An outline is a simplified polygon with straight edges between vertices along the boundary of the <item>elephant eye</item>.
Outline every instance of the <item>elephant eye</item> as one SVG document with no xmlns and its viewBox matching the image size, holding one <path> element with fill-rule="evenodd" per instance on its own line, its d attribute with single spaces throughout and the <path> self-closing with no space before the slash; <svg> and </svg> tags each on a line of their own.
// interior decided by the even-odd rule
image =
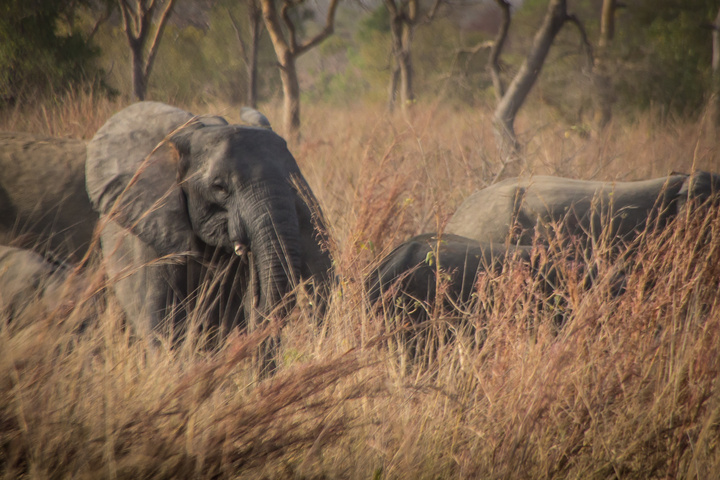
<svg viewBox="0 0 720 480">
<path fill-rule="evenodd" d="M 227 195 L 228 193 L 228 188 L 226 184 L 220 181 L 214 181 L 211 186 L 214 191 L 220 194 Z"/>
</svg>

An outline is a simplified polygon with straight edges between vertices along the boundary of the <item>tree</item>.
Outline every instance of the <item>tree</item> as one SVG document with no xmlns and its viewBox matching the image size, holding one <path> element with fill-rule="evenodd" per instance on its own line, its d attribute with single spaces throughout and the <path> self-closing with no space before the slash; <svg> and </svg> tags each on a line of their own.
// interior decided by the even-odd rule
<svg viewBox="0 0 720 480">
<path fill-rule="evenodd" d="M 713 24 L 712 39 L 712 61 L 711 65 L 712 69 L 712 74 L 711 113 L 712 120 L 715 126 L 720 126 L 720 8 Z"/>
<path fill-rule="evenodd" d="M 132 74 L 133 96 L 138 100 L 144 100 L 146 96 L 148 81 L 163 32 L 174 6 L 175 0 L 117 0 L 122 16 L 123 26 L 132 54 Z M 151 37 L 151 30 L 155 22 L 153 35 Z M 156 13 L 162 10 L 156 20 Z"/>
<path fill-rule="evenodd" d="M 613 110 L 651 108 L 660 115 L 697 115 L 707 105 L 709 80 L 711 76 L 712 45 L 706 27 L 718 15 L 718 0 L 637 0 L 628 4 L 621 17 L 623 28 L 616 28 L 613 48 L 623 67 L 612 72 L 613 93 L 617 100 Z"/>
<path fill-rule="evenodd" d="M 240 49 L 242 57 L 246 67 L 248 82 L 246 102 L 249 107 L 257 108 L 257 70 L 259 41 L 261 32 L 262 20 L 261 16 L 262 12 L 257 0 L 246 0 L 249 40 L 246 42 L 241 32 L 240 23 L 236 20 L 231 11 L 227 8 L 227 13 L 231 21 Z"/>
<path fill-rule="evenodd" d="M 385 0 L 385 4 L 390 14 L 390 28 L 394 63 L 389 90 L 388 108 L 392 111 L 396 102 L 398 89 L 400 93 L 401 107 L 404 111 L 414 101 L 412 55 L 412 43 L 413 31 L 418 24 L 431 21 L 434 17 L 442 0 L 434 0 L 432 7 L 423 17 L 419 17 L 419 0 L 408 0 L 400 3 L 396 0 Z"/>
<path fill-rule="evenodd" d="M 7 0 L 0 9 L 0 105 L 15 103 L 29 96 L 41 93 L 56 93 L 99 79 L 101 72 L 94 63 L 99 51 L 91 42 L 91 36 L 75 27 L 74 20 L 80 9 L 87 7 L 89 2 L 59 2 L 52 0 L 40 0 L 32 2 L 17 0 Z"/>
<path fill-rule="evenodd" d="M 490 54 L 488 60 L 488 69 L 490 73 L 494 89 L 496 99 L 499 104 L 505 94 L 505 88 L 500 73 L 500 56 L 509 31 L 511 20 L 510 3 L 506 0 L 495 0 L 501 10 L 503 20 L 494 42 L 490 42 Z M 488 44 L 482 44 L 478 47 L 483 47 Z"/>
<path fill-rule="evenodd" d="M 612 105 L 614 97 L 608 62 L 608 51 L 614 36 L 615 26 L 615 11 L 617 7 L 617 0 L 603 0 L 600 21 L 600 32 L 594 61 L 592 74 L 594 86 L 594 122 L 597 127 L 601 129 L 605 127 L 609 122 L 612 116 Z"/>
<path fill-rule="evenodd" d="M 303 42 L 299 42 L 297 35 L 297 28 L 289 13 L 292 9 L 302 4 L 305 0 L 284 0 L 279 15 L 275 6 L 275 0 L 260 0 L 264 21 L 275 51 L 279 66 L 284 98 L 284 125 L 288 135 L 297 139 L 300 127 L 300 91 L 296 65 L 297 58 L 322 42 L 333 33 L 335 14 L 339 0 L 330 0 L 323 29 L 315 35 Z M 282 25 L 286 27 L 286 32 L 283 31 Z"/>
<path fill-rule="evenodd" d="M 506 28 L 502 28 L 495 42 L 495 60 L 491 54 L 491 71 L 494 71 L 493 84 L 497 83 L 494 75 L 498 75 L 497 85 L 503 90 L 493 115 L 493 124 L 496 136 L 496 140 L 503 160 L 503 165 L 497 177 L 505 173 L 507 165 L 518 160 L 519 145 L 514 128 L 514 120 L 539 75 L 554 40 L 567 20 L 573 22 L 580 30 L 587 51 L 591 56 L 591 51 L 584 28 L 576 17 L 567 13 L 567 0 L 549 0 L 547 11 L 543 21 L 533 40 L 530 50 L 508 87 L 504 90 L 497 71 L 497 57 L 503 44 L 509 28 L 509 6 L 507 0 L 496 0 L 503 10 L 505 18 Z"/>
</svg>

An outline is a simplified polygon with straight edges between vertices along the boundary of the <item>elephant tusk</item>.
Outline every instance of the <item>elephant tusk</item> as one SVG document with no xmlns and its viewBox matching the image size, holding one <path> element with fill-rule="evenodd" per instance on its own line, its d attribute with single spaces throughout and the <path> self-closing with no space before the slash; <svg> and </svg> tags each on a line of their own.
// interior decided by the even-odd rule
<svg viewBox="0 0 720 480">
<path fill-rule="evenodd" d="M 246 246 L 239 242 L 234 243 L 234 251 L 237 256 L 243 257 L 247 254 L 247 250 L 248 250 Z"/>
</svg>

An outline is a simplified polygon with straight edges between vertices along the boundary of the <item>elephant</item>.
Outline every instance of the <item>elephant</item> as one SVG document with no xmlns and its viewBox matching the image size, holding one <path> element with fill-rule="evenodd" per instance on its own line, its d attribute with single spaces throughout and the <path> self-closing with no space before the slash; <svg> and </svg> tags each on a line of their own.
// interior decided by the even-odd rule
<svg viewBox="0 0 720 480">
<path fill-rule="evenodd" d="M 446 282 L 445 301 L 447 307 L 466 306 L 472 301 L 479 275 L 489 272 L 498 273 L 502 270 L 507 260 L 512 259 L 530 264 L 532 259 L 532 247 L 511 245 L 507 248 L 499 244 L 493 245 L 479 242 L 473 239 L 451 234 L 424 233 L 411 238 L 401 244 L 384 257 L 365 279 L 365 288 L 371 305 L 378 305 L 387 293 L 395 293 L 392 309 L 398 307 L 411 315 L 415 323 L 427 317 L 426 306 L 436 303 L 436 294 L 438 266 L 443 274 L 441 278 Z"/>
<path fill-rule="evenodd" d="M 0 311 L 9 318 L 15 318 L 30 305 L 40 305 L 43 310 L 49 311 L 59 307 L 63 299 L 63 289 L 67 284 L 70 274 L 70 267 L 64 264 L 51 262 L 32 250 L 0 245 Z"/>
<path fill-rule="evenodd" d="M 645 229 L 663 228 L 692 202 L 701 203 L 716 197 L 720 189 L 720 175 L 699 171 L 691 175 L 679 174 L 644 181 L 616 182 L 585 181 L 549 176 L 535 176 L 528 178 L 512 178 L 475 192 L 462 203 L 444 228 L 446 232 L 468 237 L 478 241 L 503 244 L 508 240 L 511 244 L 531 245 L 536 234 L 545 245 L 558 235 L 576 237 L 587 243 L 605 241 L 612 246 L 628 245 Z"/>
<path fill-rule="evenodd" d="M 0 132 L 0 243 L 32 248 L 41 253 L 63 260 L 77 260 L 84 256 L 91 243 L 98 218 L 86 193 L 84 176 L 86 144 L 82 140 L 48 137 L 29 133 L 9 132 Z"/>
<path fill-rule="evenodd" d="M 494 303 L 494 294 L 491 283 L 484 292 L 479 290 L 478 281 L 484 274 L 498 274 L 512 262 L 526 266 L 537 282 L 538 292 L 546 298 L 551 298 L 559 278 L 559 272 L 554 262 L 544 262 L 536 253 L 533 247 L 482 243 L 472 239 L 451 234 L 426 233 L 411 238 L 401 244 L 384 257 L 365 279 L 364 284 L 371 313 L 381 311 L 386 319 L 403 322 L 408 327 L 398 331 L 398 340 L 403 344 L 412 363 L 425 363 L 438 345 L 438 338 L 430 335 L 429 322 L 433 308 L 440 301 L 445 313 L 452 313 L 454 327 L 464 326 L 474 333 L 475 341 L 482 341 L 482 331 L 476 331 L 475 324 L 468 324 L 460 318 L 475 305 L 480 295 L 487 295 L 483 302 Z M 554 311 L 552 328 L 557 329 L 563 324 L 565 312 L 565 299 L 557 298 L 561 305 Z M 454 328 L 444 329 L 443 337 L 445 343 L 452 341 Z M 442 298 L 438 298 L 437 292 L 438 278 L 444 283 Z M 532 329 L 533 325 L 530 321 L 527 326 Z"/>
<path fill-rule="evenodd" d="M 219 336 L 233 328 L 282 316 L 293 304 L 283 299 L 297 284 L 307 280 L 321 296 L 333 276 L 323 215 L 285 140 L 268 128 L 228 124 L 221 116 L 198 117 L 181 109 L 158 102 L 138 102 L 114 114 L 96 133 L 87 146 L 86 189 L 95 209 L 100 213 L 101 249 L 114 293 L 137 335 L 155 337 L 162 332 L 183 333 L 190 320 L 189 312 L 200 313 L 201 326 L 218 330 Z"/>
</svg>

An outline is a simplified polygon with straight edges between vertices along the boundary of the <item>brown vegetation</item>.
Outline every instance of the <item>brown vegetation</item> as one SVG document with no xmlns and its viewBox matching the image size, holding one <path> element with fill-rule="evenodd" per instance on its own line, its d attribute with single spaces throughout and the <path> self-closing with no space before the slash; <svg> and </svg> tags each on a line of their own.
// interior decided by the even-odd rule
<svg viewBox="0 0 720 480">
<path fill-rule="evenodd" d="M 456 319 L 435 311 L 432 331 L 441 332 L 449 325 L 458 330 L 455 342 L 438 344 L 435 362 L 404 369 L 402 346 L 394 342 L 395 319 L 366 314 L 360 280 L 377 258 L 412 234 L 438 230 L 468 193 L 491 182 L 500 167 L 491 127 L 491 112 L 453 111 L 443 105 L 416 105 L 412 119 L 387 116 L 382 107 L 357 104 L 348 110 L 308 104 L 302 143 L 290 147 L 323 208 L 333 235 L 332 249 L 342 281 L 333 292 L 325 323 L 318 324 L 310 311 L 299 306 L 283 331 L 278 374 L 259 381 L 251 358 L 263 332 L 233 335 L 219 351 L 208 351 L 192 340 L 175 349 L 154 347 L 124 330 L 117 305 L 98 301 L 96 293 L 104 287 L 99 270 L 84 293 L 47 318 L 24 317 L 0 324 L 0 474 L 5 478 L 617 478 L 714 478 L 720 471 L 720 302 L 720 217 L 716 210 L 705 218 L 682 218 L 662 235 L 648 239 L 626 280 L 624 296 L 611 296 L 613 263 L 599 262 L 597 281 L 590 287 L 569 279 L 554 294 L 563 300 L 565 327 L 556 335 L 551 325 L 559 307 L 555 299 L 538 296 L 525 272 L 513 269 L 492 279 L 494 294 L 464 319 L 484 335 L 481 344 Z M 526 135 L 528 166 L 533 172 L 589 179 L 631 180 L 697 169 L 717 170 L 720 148 L 715 137 L 703 137 L 697 121 L 657 122 L 647 115 L 622 125 L 611 122 L 602 134 L 590 137 L 563 130 L 549 112 L 536 110 L 517 119 Z M 2 112 L 0 128 L 87 138 L 122 105 L 84 96 L 72 96 L 56 105 Z M 188 106 L 193 113 L 219 113 L 237 122 L 237 108 Z M 262 110 L 277 125 L 282 107 L 268 104 Z"/>
</svg>

